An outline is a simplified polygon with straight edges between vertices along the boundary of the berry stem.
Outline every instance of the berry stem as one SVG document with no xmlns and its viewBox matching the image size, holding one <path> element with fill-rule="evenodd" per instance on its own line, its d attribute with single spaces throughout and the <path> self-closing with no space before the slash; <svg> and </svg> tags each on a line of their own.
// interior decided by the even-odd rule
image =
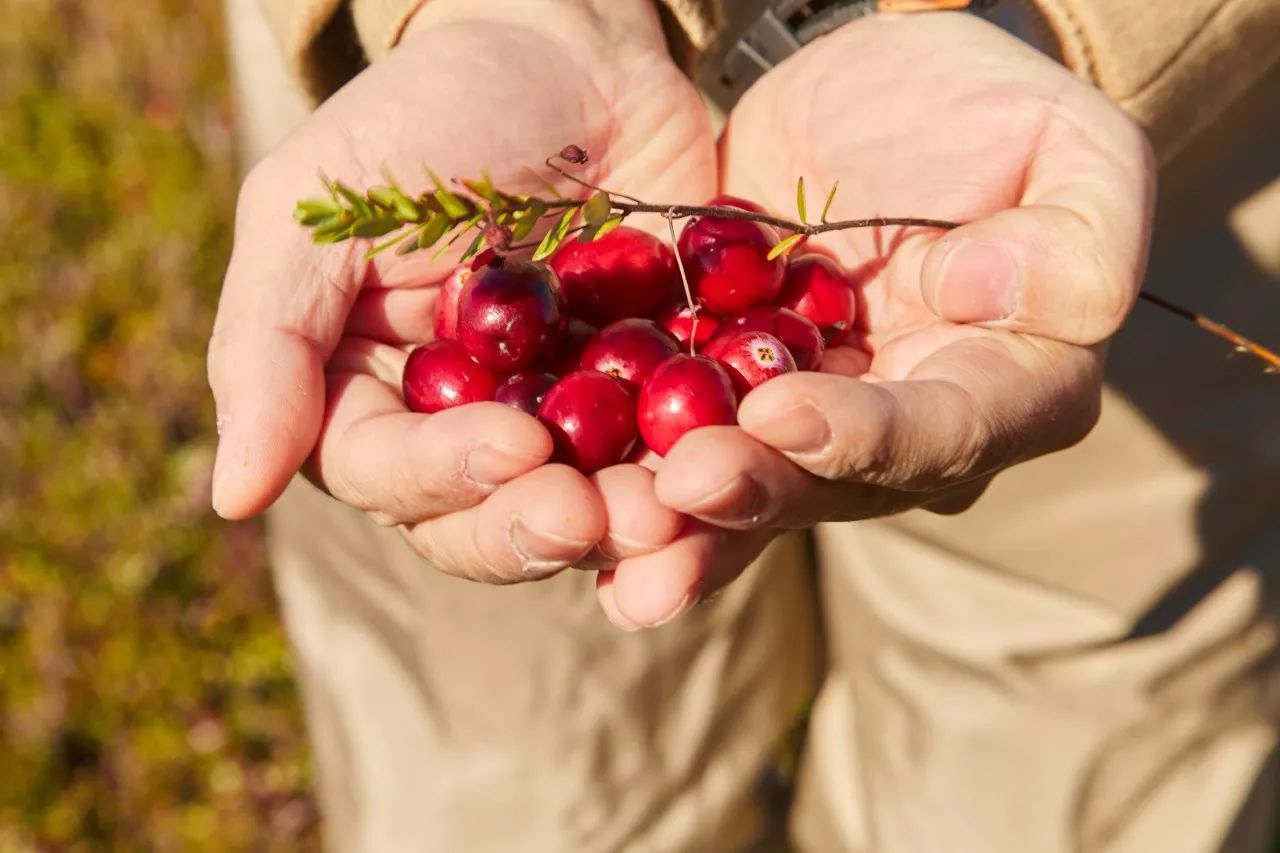
<svg viewBox="0 0 1280 853">
<path fill-rule="evenodd" d="M 1266 347 L 1205 316 L 1143 289 L 1139 294 L 1139 297 L 1163 309 L 1192 322 L 1200 328 L 1234 345 L 1236 351 L 1250 354 L 1266 363 L 1266 373 L 1280 373 L 1280 355 Z"/>
<path fill-rule="evenodd" d="M 677 251 L 675 256 L 691 317 L 691 324 L 689 338 L 690 355 L 696 355 L 696 346 L 698 321 L 698 311 L 681 254 Z M 677 242 L 677 237 L 674 226 L 674 216 L 670 214 L 665 216 L 667 222 L 673 247 Z"/>
</svg>

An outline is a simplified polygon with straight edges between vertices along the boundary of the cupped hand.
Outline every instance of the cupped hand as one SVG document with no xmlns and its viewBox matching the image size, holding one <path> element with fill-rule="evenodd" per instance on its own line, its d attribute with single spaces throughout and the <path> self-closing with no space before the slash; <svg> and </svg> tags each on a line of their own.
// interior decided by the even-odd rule
<svg viewBox="0 0 1280 853">
<path fill-rule="evenodd" d="M 1153 161 L 1142 133 L 1109 100 L 1053 62 L 984 21 L 957 13 L 863 18 L 812 44 L 761 80 L 734 110 L 721 146 L 722 190 L 758 201 L 782 215 L 794 214 L 796 177 L 805 176 L 812 212 L 829 186 L 840 181 L 831 220 L 879 216 L 949 219 L 967 224 L 950 232 L 917 228 L 879 228 L 823 235 L 806 248 L 829 254 L 855 273 L 862 293 L 855 346 L 830 352 L 822 373 L 793 374 L 767 382 L 743 399 L 738 426 L 694 431 L 675 446 L 658 468 L 655 486 L 660 502 L 703 521 L 664 550 L 620 562 L 599 587 L 603 606 L 624 627 L 661 623 L 735 577 L 780 529 L 881 516 L 919 506 L 950 513 L 968 506 L 998 471 L 1021 461 L 1066 447 L 1085 436 L 1098 415 L 1104 343 L 1126 318 L 1144 273 L 1153 193 Z"/>
<path fill-rule="evenodd" d="M 404 531 L 415 548 L 446 572 L 497 583 L 543 577 L 567 566 L 601 543 L 612 557 L 634 556 L 661 546 L 673 537 L 679 517 L 653 500 L 652 474 L 632 465 L 601 473 L 594 484 L 569 467 L 547 464 L 551 440 L 537 420 L 494 403 L 423 416 L 407 411 L 398 391 L 407 346 L 428 339 L 437 287 L 453 260 L 387 254 L 365 263 L 366 241 L 316 247 L 290 216 L 296 199 L 317 195 L 317 169 L 358 188 L 378 184 L 384 166 L 417 192 L 424 163 L 445 177 L 476 177 L 488 170 L 503 189 L 538 192 L 542 160 L 572 142 L 594 155 L 583 177 L 623 192 L 679 201 L 699 201 L 715 191 L 715 153 L 709 125 L 697 94 L 668 58 L 655 14 L 645 0 L 508 0 L 481 4 L 463 0 L 433 0 L 415 16 L 400 46 L 327 101 L 292 136 L 254 168 L 240 195 L 235 243 L 209 350 L 209 376 L 218 410 L 220 439 L 214 478 L 214 507 L 227 518 L 247 518 L 271 505 L 304 462 L 312 480 L 336 498 Z"/>
</svg>

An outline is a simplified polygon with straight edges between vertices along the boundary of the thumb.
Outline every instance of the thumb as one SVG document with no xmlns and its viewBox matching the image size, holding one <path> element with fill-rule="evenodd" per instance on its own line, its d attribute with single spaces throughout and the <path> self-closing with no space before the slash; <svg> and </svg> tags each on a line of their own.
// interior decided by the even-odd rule
<svg viewBox="0 0 1280 853">
<path fill-rule="evenodd" d="M 1099 235 L 1085 218 L 1066 208 L 1044 205 L 1010 209 L 956 229 L 937 241 L 926 253 L 921 272 L 921 295 L 927 307 L 943 319 L 959 323 L 981 323 L 1089 346 L 1112 335 L 1122 324 L 1132 306 L 1140 285 L 1145 251 L 1143 234 L 1138 228 L 1127 234 Z"/>
<path fill-rule="evenodd" d="M 242 519 L 261 512 L 280 495 L 313 448 L 324 412 L 324 364 L 338 343 L 347 316 L 359 290 L 361 270 L 354 245 L 346 242 L 319 252 L 291 217 L 294 186 L 269 159 L 256 166 L 243 186 L 237 210 L 235 243 L 219 304 L 208 354 L 208 377 L 217 408 L 219 440 L 213 478 L 213 507 L 223 518 Z"/>
</svg>

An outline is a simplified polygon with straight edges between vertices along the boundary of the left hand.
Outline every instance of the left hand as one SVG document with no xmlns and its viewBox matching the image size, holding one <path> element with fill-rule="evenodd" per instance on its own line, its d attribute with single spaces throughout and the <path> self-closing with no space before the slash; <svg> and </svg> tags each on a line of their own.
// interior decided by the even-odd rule
<svg viewBox="0 0 1280 853">
<path fill-rule="evenodd" d="M 968 224 L 951 232 L 916 229 L 872 229 L 825 234 L 805 248 L 830 254 L 859 277 L 859 344 L 829 353 L 823 372 L 781 376 L 747 395 L 739 412 L 740 426 L 698 430 L 683 439 L 659 465 L 654 487 L 661 503 L 699 519 L 676 542 L 655 553 L 618 562 L 599 584 L 602 607 L 616 624 L 630 628 L 665 623 L 738 575 L 779 530 L 829 521 L 873 518 L 917 507 L 956 513 L 976 500 L 996 473 L 1018 462 L 1068 447 L 1087 435 L 1098 415 L 1105 341 L 1118 329 L 1134 302 L 1145 268 L 1154 182 L 1153 158 L 1141 132 L 1113 103 L 1057 64 L 987 23 L 963 14 L 932 13 L 862 19 L 814 43 L 758 82 L 733 113 L 721 147 L 723 189 L 787 215 L 794 209 L 796 177 L 805 176 L 813 211 L 836 179 L 841 185 L 830 219 L 886 215 L 951 219 Z"/>
</svg>

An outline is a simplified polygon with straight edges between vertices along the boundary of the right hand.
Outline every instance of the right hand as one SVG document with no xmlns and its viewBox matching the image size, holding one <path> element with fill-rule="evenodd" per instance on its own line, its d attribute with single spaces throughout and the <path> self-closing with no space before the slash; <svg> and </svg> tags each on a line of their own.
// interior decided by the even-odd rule
<svg viewBox="0 0 1280 853">
<path fill-rule="evenodd" d="M 645 197 L 698 203 L 715 193 L 715 144 L 700 97 L 669 59 L 654 10 L 646 0 L 433 0 L 417 13 L 399 46 L 331 98 L 251 172 L 239 198 L 234 249 L 210 342 L 209 375 L 218 410 L 220 437 L 214 480 L 213 507 L 226 518 L 248 518 L 272 504 L 305 461 L 310 479 L 337 499 L 401 529 L 416 550 L 445 572 L 495 583 L 543 578 L 580 559 L 598 544 L 610 557 L 625 558 L 661 548 L 677 534 L 681 518 L 654 499 L 650 473 L 636 466 L 616 466 L 589 480 L 564 465 L 544 465 L 552 450 L 549 435 L 535 419 L 498 404 L 482 404 L 425 416 L 408 412 L 398 391 L 407 346 L 430 339 L 436 291 L 453 258 L 431 262 L 427 252 L 363 262 L 364 241 L 317 247 L 290 217 L 296 199 L 318 195 L 318 170 L 360 189 L 378 183 L 384 166 L 412 185 L 427 164 L 445 178 L 478 176 L 487 170 L 504 190 L 537 192 L 542 183 L 530 169 L 571 142 L 589 150 L 594 161 L 581 172 L 586 180 Z"/>
</svg>

